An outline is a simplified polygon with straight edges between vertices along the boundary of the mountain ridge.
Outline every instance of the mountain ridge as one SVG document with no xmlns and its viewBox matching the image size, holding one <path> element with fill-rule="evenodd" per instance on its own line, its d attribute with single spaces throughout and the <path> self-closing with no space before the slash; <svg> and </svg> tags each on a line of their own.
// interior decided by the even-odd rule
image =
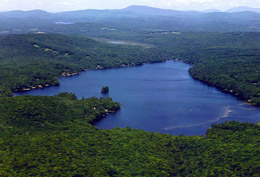
<svg viewBox="0 0 260 177">
<path fill-rule="evenodd" d="M 96 30 L 105 29 L 121 29 L 128 30 L 132 29 L 141 30 L 147 30 L 186 31 L 204 31 L 227 32 L 237 31 L 252 32 L 260 31 L 259 20 L 260 22 L 260 13 L 246 11 L 233 13 L 223 12 L 209 12 L 187 11 L 180 11 L 143 6 L 130 6 L 124 9 L 106 10 L 99 10 L 91 9 L 76 11 L 71 11 L 55 13 L 51 13 L 39 10 L 27 11 L 13 11 L 0 13 L 0 19 L 1 23 L 0 30 L 0 35 L 11 34 L 15 34 L 18 32 L 9 30 L 14 29 L 21 31 L 17 33 L 21 33 L 34 32 L 36 28 L 38 32 L 44 32 L 54 33 L 62 31 L 70 34 L 71 25 L 77 23 L 85 23 L 100 24 L 101 27 Z M 78 29 L 80 30 L 72 32 L 77 34 L 82 32 L 86 32 L 90 29 Z M 63 24 L 70 24 L 65 27 Z"/>
<path fill-rule="evenodd" d="M 227 10 L 226 12 L 230 13 L 245 12 L 253 12 L 260 13 L 260 8 L 255 8 L 244 6 L 238 6 L 240 7 L 235 7 Z"/>
<path fill-rule="evenodd" d="M 229 13 L 244 12 L 248 11 L 260 13 L 260 8 L 257 8 L 245 6 L 240 6 L 231 8 L 225 11 L 222 11 L 218 9 L 208 9 L 200 11 L 201 10 L 179 10 L 173 9 L 159 8 L 150 6 L 138 5 L 131 5 L 127 7 L 120 9 L 89 9 L 75 10 L 67 11 L 53 12 L 49 12 L 44 10 L 38 9 L 30 10 L 26 11 L 22 10 L 0 11 L 0 14 L 7 14 L 24 13 L 31 14 L 35 13 L 50 14 L 54 14 L 52 15 L 59 14 L 69 13 L 82 12 L 118 12 L 129 11 L 133 12 L 146 14 L 149 10 L 149 13 L 156 13 L 159 15 L 166 15 L 167 13 L 171 14 L 187 12 L 200 13 L 209 13 L 216 12 Z M 141 11 L 139 10 L 145 10 L 143 11 L 139 12 Z"/>
<path fill-rule="evenodd" d="M 4 12 L 0 12 L 1 17 L 2 16 L 14 18 L 39 17 L 37 18 L 55 18 L 64 16 L 64 18 L 84 18 L 87 16 L 97 16 L 101 17 L 110 16 L 134 16 L 138 15 L 151 16 L 175 16 L 179 17 L 182 16 L 195 17 L 199 16 L 203 14 L 214 13 L 219 13 L 221 14 L 230 13 L 251 12 L 260 13 L 260 8 L 254 8 L 243 6 L 233 8 L 229 9 L 226 11 L 221 11 L 217 9 L 210 9 L 202 11 L 196 11 L 194 10 L 186 11 L 170 9 L 166 9 L 147 6 L 134 5 L 121 9 L 106 9 L 102 10 L 96 9 L 89 9 L 69 11 L 56 12 L 54 13 L 38 9 L 26 11 L 20 10 L 16 10 Z"/>
</svg>

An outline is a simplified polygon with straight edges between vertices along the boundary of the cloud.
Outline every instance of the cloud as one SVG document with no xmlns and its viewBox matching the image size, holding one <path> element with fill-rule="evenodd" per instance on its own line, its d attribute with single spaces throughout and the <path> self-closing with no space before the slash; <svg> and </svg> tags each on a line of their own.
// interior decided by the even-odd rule
<svg viewBox="0 0 260 177">
<path fill-rule="evenodd" d="M 70 6 L 72 4 L 69 2 L 63 1 L 61 2 L 56 2 L 56 4 L 67 6 Z"/>
</svg>

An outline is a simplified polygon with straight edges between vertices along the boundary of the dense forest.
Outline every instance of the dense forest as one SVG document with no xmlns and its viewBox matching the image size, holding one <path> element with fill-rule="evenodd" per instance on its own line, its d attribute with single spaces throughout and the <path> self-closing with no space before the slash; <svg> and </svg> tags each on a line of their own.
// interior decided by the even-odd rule
<svg viewBox="0 0 260 177">
<path fill-rule="evenodd" d="M 146 32 L 142 31 L 143 32 L 122 33 L 110 32 L 103 36 L 106 38 L 115 38 L 119 40 L 134 41 L 152 45 L 157 49 L 159 48 L 165 55 L 171 58 L 191 64 L 190 73 L 192 77 L 210 85 L 217 87 L 223 91 L 228 92 L 255 105 L 260 106 L 260 52 L 259 48 L 260 42 L 260 37 L 259 33 L 252 32 L 250 33 L 237 33 L 233 32 L 227 33 L 215 33 L 209 32 L 205 33 L 193 32 L 155 31 Z"/>
<path fill-rule="evenodd" d="M 71 76 L 87 69 L 103 69 L 117 67 L 122 67 L 140 65 L 146 62 L 156 62 L 166 60 L 167 57 L 159 50 L 153 50 L 149 48 L 145 48 L 138 46 L 109 44 L 105 43 L 101 43 L 85 37 L 79 37 L 63 35 L 47 34 L 33 34 L 29 35 L 22 35 L 2 36 L 0 39 L 1 50 L 0 48 L 0 95 L 12 96 L 12 91 L 24 91 L 36 88 L 40 88 L 52 85 L 60 85 L 57 78 L 60 76 Z"/>
<path fill-rule="evenodd" d="M 103 118 L 108 114 L 120 109 L 120 104 L 113 102 L 111 98 L 103 99 L 91 98 L 78 100 L 73 94 L 63 93 L 53 97 L 43 96 L 37 96 L 5 97 L 12 96 L 12 91 L 22 91 L 54 85 L 59 85 L 58 76 L 71 76 L 87 69 L 102 69 L 140 65 L 143 63 L 164 61 L 173 58 L 191 64 L 190 74 L 195 78 L 233 94 L 256 105 L 260 106 L 260 83 L 259 52 L 260 38 L 259 33 L 182 32 L 154 30 L 148 31 L 102 29 L 97 23 L 94 27 L 83 23 L 76 23 L 62 28 L 58 32 L 90 36 L 98 39 L 94 40 L 86 37 L 51 34 L 32 34 L 1 36 L 0 41 L 0 152 L 0 176 L 72 176 L 76 177 L 87 176 L 259 176 L 260 172 L 260 135 L 260 126 L 250 123 L 228 122 L 218 125 L 213 125 L 207 132 L 205 136 L 176 136 L 131 129 L 131 128 L 107 130 L 99 130 L 93 126 L 98 120 Z M 106 41 L 112 39 L 139 43 L 150 47 L 144 47 L 137 45 L 116 45 L 98 41 Z"/>
<path fill-rule="evenodd" d="M 207 34 L 203 33 L 187 33 L 189 34 L 175 35 L 171 35 L 167 36 L 167 41 L 165 40 L 160 44 L 165 47 L 167 51 L 173 51 L 173 57 L 188 63 L 192 64 L 192 68 L 189 70 L 192 77 L 206 83 L 219 88 L 223 91 L 228 92 L 240 98 L 260 107 L 260 53 L 259 49 L 260 39 L 259 33 L 211 33 Z"/>
<path fill-rule="evenodd" d="M 260 160 L 259 156 L 260 144 L 260 126 L 250 123 L 228 122 L 218 125 L 214 125 L 207 132 L 206 136 L 175 136 L 164 134 L 148 132 L 129 128 L 122 129 L 118 128 L 111 130 L 99 130 L 92 125 L 96 121 L 109 113 L 113 113 L 120 108 L 119 103 L 113 102 L 110 98 L 104 99 L 91 98 L 78 100 L 73 94 L 63 93 L 56 96 L 24 96 L 11 98 L 5 97 L 0 99 L 0 160 L 0 176 L 78 176 L 199 176 L 259 176 Z"/>
<path fill-rule="evenodd" d="M 157 62 L 172 58 L 184 61 L 193 65 L 190 71 L 192 77 L 211 85 L 218 87 L 223 91 L 231 93 L 246 101 L 259 106 L 260 104 L 260 73 L 259 62 L 260 50 L 259 52 L 260 38 L 258 33 L 185 33 L 163 32 L 142 32 L 138 33 L 127 33 L 114 35 L 114 33 L 109 33 L 103 37 L 120 39 L 133 41 L 152 46 L 153 47 L 143 47 L 136 45 L 116 45 L 103 42 L 99 42 L 89 38 L 63 35 L 47 34 L 16 35 L 0 37 L 1 50 L 0 59 L 0 75 L 0 91 L 1 95 L 12 95 L 12 91 L 25 91 L 34 88 L 40 88 L 46 86 L 59 84 L 58 79 L 59 76 L 69 76 L 87 69 L 103 69 L 117 67 L 122 67 L 140 65 L 147 62 Z"/>
</svg>

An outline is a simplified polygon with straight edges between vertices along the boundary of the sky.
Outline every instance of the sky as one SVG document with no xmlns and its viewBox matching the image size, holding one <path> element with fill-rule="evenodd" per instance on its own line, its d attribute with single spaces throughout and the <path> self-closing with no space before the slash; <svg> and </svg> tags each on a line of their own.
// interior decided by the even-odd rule
<svg viewBox="0 0 260 177">
<path fill-rule="evenodd" d="M 161 8 L 167 9 L 184 10 L 197 10 L 218 9 L 223 11 L 234 7 L 243 6 L 247 6 L 256 8 L 260 8 L 260 0 L 0 0 L 0 11 L 21 10 L 30 10 L 39 9 L 51 12 L 70 11 L 74 10 L 95 9 L 119 9 L 127 7 L 131 5 L 142 5 Z"/>
</svg>

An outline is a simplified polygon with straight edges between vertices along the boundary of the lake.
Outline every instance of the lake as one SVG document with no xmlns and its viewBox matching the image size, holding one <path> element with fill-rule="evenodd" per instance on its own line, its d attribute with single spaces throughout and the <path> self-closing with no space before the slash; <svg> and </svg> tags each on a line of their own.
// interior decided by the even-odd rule
<svg viewBox="0 0 260 177">
<path fill-rule="evenodd" d="M 77 76 L 60 78 L 60 86 L 34 90 L 22 93 L 15 93 L 16 96 L 23 95 L 55 95 L 61 92 L 68 92 L 73 93 L 79 98 L 86 97 L 112 97 L 114 101 L 120 102 L 123 108 L 114 115 L 109 115 L 95 125 L 101 129 L 111 129 L 115 127 L 129 127 L 137 129 L 141 129 L 153 132 L 158 132 L 176 135 L 182 134 L 187 135 L 205 135 L 207 129 L 213 124 L 228 121 L 235 120 L 243 122 L 250 122 L 257 123 L 260 119 L 260 108 L 252 106 L 244 102 L 229 94 L 225 93 L 191 78 L 188 71 L 191 66 L 180 62 L 168 61 L 164 63 L 146 64 L 141 66 L 115 69 L 99 70 L 89 70 L 84 72 Z M 110 91 L 108 95 L 101 94 L 101 88 L 109 85 Z"/>
</svg>

